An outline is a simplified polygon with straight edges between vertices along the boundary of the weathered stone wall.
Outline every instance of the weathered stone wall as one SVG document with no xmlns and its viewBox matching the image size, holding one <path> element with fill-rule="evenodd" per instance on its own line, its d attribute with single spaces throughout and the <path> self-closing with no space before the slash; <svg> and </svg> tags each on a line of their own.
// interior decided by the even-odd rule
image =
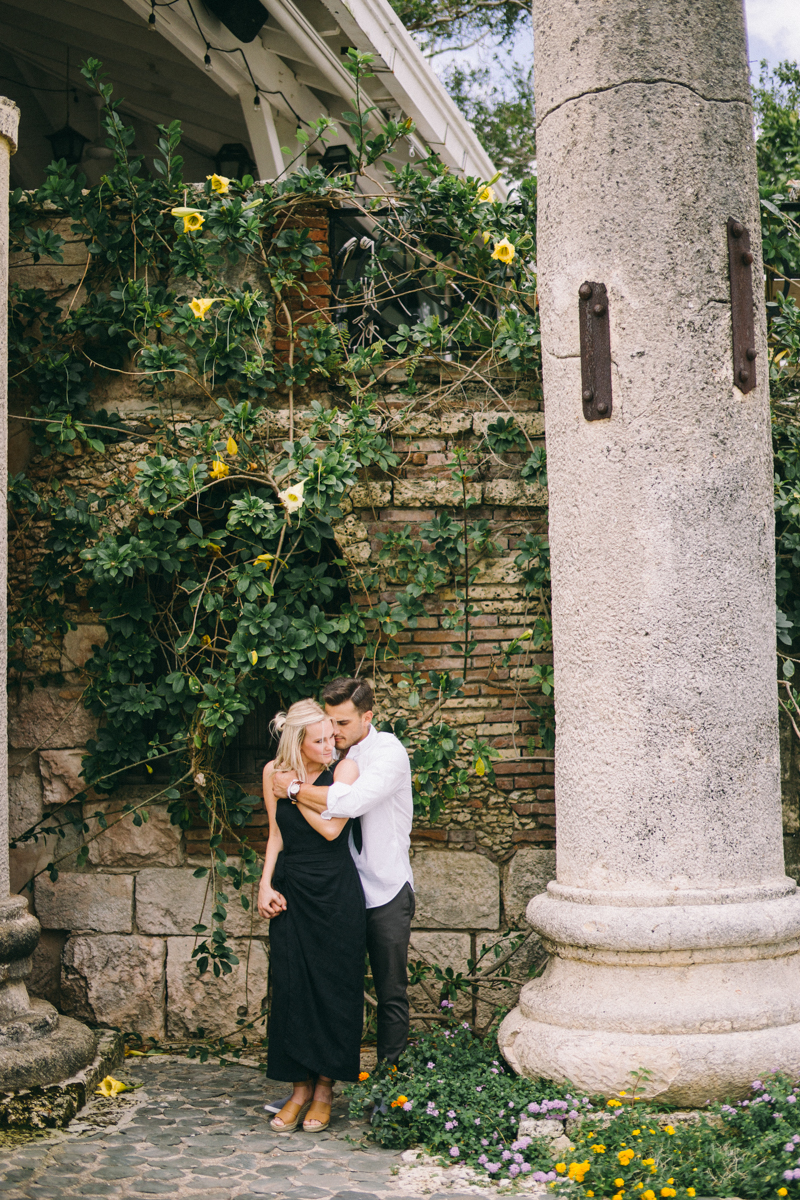
<svg viewBox="0 0 800 1200">
<path fill-rule="evenodd" d="M 511 478 L 524 456 L 498 458 L 485 452 L 486 428 L 511 410 L 534 444 L 543 444 L 543 416 L 539 384 L 507 374 L 485 381 L 465 379 L 456 367 L 419 373 L 414 402 L 402 391 L 405 373 L 391 371 L 376 387 L 387 415 L 385 430 L 402 461 L 395 473 L 363 482 L 346 500 L 336 538 L 354 573 L 375 567 L 381 548 L 380 536 L 409 525 L 413 534 L 441 508 L 461 502 L 447 469 L 455 446 L 467 446 L 476 469 L 469 517 L 488 520 L 500 553 L 484 562 L 471 594 L 480 612 L 473 624 L 479 649 L 471 659 L 464 698 L 450 703 L 442 714 L 448 723 L 495 746 L 497 785 L 474 776 L 469 794 L 412 833 L 417 909 L 411 955 L 465 972 L 468 960 L 522 921 L 526 899 L 554 876 L 555 805 L 551 754 L 527 749 L 539 726 L 525 701 L 532 698 L 498 662 L 503 648 L 532 624 L 538 610 L 524 594 L 513 559 L 525 533 L 546 528 L 546 493 Z M 237 1020 L 256 1017 L 267 992 L 268 926 L 231 902 L 227 924 L 241 961 L 230 977 L 199 976 L 191 957 L 195 926 L 209 910 L 209 882 L 193 877 L 196 866 L 209 866 L 208 830 L 200 821 L 184 834 L 171 824 L 163 807 L 149 806 L 149 821 L 136 828 L 121 806 L 147 797 L 148 788 L 128 783 L 109 798 L 89 793 L 86 815 L 102 811 L 110 827 L 90 844 L 87 862 L 77 867 L 78 834 L 25 845 L 11 854 L 17 889 L 37 874 L 32 901 L 44 931 L 35 963 L 36 991 L 83 1019 L 160 1038 L 189 1038 L 199 1027 L 215 1037 L 235 1033 Z M 97 722 L 82 706 L 85 662 L 105 639 L 104 628 L 79 592 L 67 604 L 68 617 L 78 626 L 60 641 L 38 636 L 9 692 L 13 837 L 82 790 L 81 756 Z M 55 479 L 85 493 L 132 474 L 149 447 L 151 400 L 126 376 L 98 374 L 93 395 L 96 405 L 121 412 L 133 435 L 103 455 L 37 458 L 19 431 L 14 456 L 38 487 Z M 454 596 L 446 591 L 434 597 L 417 629 L 400 635 L 401 650 L 422 654 L 421 671 L 458 668 L 441 615 Z M 69 242 L 64 264 L 17 262 L 17 283 L 44 288 L 66 305 L 74 298 L 87 261 L 83 244 Z M 41 554 L 46 525 L 35 520 L 22 532 L 12 528 L 11 569 L 16 584 L 22 587 Z M 381 720 L 418 715 L 404 703 L 401 663 L 381 663 L 375 680 Z M 330 260 L 326 256 L 320 269 L 307 277 L 309 293 L 290 300 L 293 323 L 310 318 L 329 298 Z M 307 429 L 311 399 L 330 407 L 346 403 L 346 390 L 325 382 L 295 395 L 295 430 Z M 180 382 L 171 396 L 178 423 L 209 414 L 206 398 Z M 287 396 L 279 391 L 269 407 L 275 450 L 288 435 Z M 326 255 L 327 214 L 310 208 L 301 219 Z M 258 813 L 244 833 L 260 852 L 266 839 L 266 814 Z M 278 355 L 287 353 L 286 327 L 279 314 L 273 345 Z M 55 883 L 40 871 L 55 855 L 63 856 Z M 550 659 L 533 654 L 528 663 Z"/>
</svg>

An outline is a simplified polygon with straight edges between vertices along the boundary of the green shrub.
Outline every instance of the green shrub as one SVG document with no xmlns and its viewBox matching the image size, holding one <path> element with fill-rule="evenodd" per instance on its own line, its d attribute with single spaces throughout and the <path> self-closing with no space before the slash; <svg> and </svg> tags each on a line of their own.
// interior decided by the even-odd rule
<svg viewBox="0 0 800 1200">
<path fill-rule="evenodd" d="M 753 1082 L 751 1097 L 732 1104 L 708 1103 L 702 1113 L 672 1115 L 635 1096 L 635 1087 L 610 1099 L 575 1095 L 571 1086 L 517 1077 L 504 1062 L 493 1041 L 481 1041 L 463 1026 L 422 1034 L 393 1069 L 383 1064 L 349 1089 L 352 1117 L 378 1106 L 371 1119 L 371 1135 L 382 1145 L 399 1149 L 417 1145 L 449 1164 L 465 1164 L 499 1182 L 528 1177 L 549 1185 L 554 1195 L 621 1200 L 690 1200 L 694 1197 L 739 1197 L 745 1200 L 798 1197 L 800 1188 L 800 1116 L 795 1116 L 800 1087 L 784 1074 Z M 524 1117 L 571 1118 L 566 1129 L 574 1141 L 555 1160 L 549 1139 L 518 1137 L 519 1120 Z"/>
</svg>

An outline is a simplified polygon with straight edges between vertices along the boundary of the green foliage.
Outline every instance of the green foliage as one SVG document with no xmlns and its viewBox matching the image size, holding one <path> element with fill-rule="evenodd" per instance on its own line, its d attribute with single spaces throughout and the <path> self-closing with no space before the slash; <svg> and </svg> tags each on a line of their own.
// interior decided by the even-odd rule
<svg viewBox="0 0 800 1200">
<path fill-rule="evenodd" d="M 173 824 L 187 828 L 198 813 L 207 822 L 213 855 L 209 886 L 216 906 L 210 927 L 198 930 L 198 967 L 226 974 L 234 960 L 223 931 L 229 896 L 247 908 L 246 890 L 258 876 L 258 857 L 240 833 L 260 802 L 223 774 L 224 753 L 253 709 L 315 694 L 330 677 L 400 653 L 395 638 L 425 615 L 425 600 L 446 582 L 454 593 L 445 621 L 464 669 L 418 676 L 412 656 L 404 684 L 419 706 L 419 720 L 397 723 L 414 763 L 416 811 L 430 820 L 477 777 L 493 782 L 494 748 L 481 739 L 461 737 L 442 717 L 443 704 L 462 695 L 465 669 L 474 650 L 472 584 L 482 561 L 496 552 L 485 521 L 470 521 L 467 486 L 476 470 L 458 446 L 450 468 L 462 499 L 422 527 L 387 539 L 381 568 L 395 598 L 375 600 L 376 572 L 354 574 L 334 536 L 356 483 L 392 472 L 398 463 L 374 375 L 390 364 L 408 373 L 407 400 L 413 405 L 415 369 L 432 355 L 463 365 L 466 379 L 478 353 L 482 372 L 503 363 L 538 374 L 538 326 L 534 297 L 532 217 L 536 191 L 528 187 L 507 205 L 490 200 L 484 181 L 457 178 L 435 159 L 393 173 L 393 202 L 361 200 L 350 182 L 304 168 L 272 184 L 210 178 L 202 186 L 183 183 L 179 124 L 161 127 L 154 175 L 147 176 L 97 60 L 82 69 L 97 91 L 112 161 L 96 188 L 65 163 L 52 163 L 40 190 L 11 197 L 12 247 L 33 259 L 61 257 L 63 240 L 47 224 L 55 216 L 89 252 L 82 290 L 63 305 L 34 288 L 12 292 L 10 354 L 15 401 L 27 415 L 37 450 L 54 465 L 36 486 L 23 474 L 11 480 L 10 497 L 20 545 L 32 528 L 44 529 L 43 545 L 11 605 L 12 666 L 25 678 L 36 639 L 57 639 L 69 626 L 79 595 L 97 613 L 109 636 L 86 664 L 83 702 L 101 721 L 83 764 L 88 785 L 110 792 L 131 768 L 160 773 L 155 802 L 167 805 Z M 372 302 L 423 287 L 448 301 L 442 316 L 409 324 L 392 345 L 373 335 L 357 344 L 324 312 L 309 324 L 293 327 L 286 297 L 304 296 L 320 252 L 308 229 L 285 219 L 308 202 L 349 205 L 371 222 L 375 248 L 366 280 L 344 296 L 344 305 L 361 312 L 367 288 Z M 362 104 L 370 57 L 351 50 L 345 65 L 354 78 L 352 173 L 359 174 L 411 129 Z M 290 402 L 316 376 L 330 381 L 341 401 L 331 410 L 311 401 L 311 425 L 275 448 L 274 415 L 264 404 L 276 389 Z M 62 481 L 53 455 L 82 456 L 89 469 L 122 440 L 139 448 L 130 472 L 79 493 Z M 128 376 L 148 414 L 134 425 L 91 405 L 95 389 L 118 375 Z M 74 828 L 88 841 L 102 833 L 99 813 L 83 819 L 77 806 L 51 814 L 20 840 Z M 280 311 L 294 334 L 292 355 L 273 353 L 273 330 Z M 205 416 L 175 416 L 176 395 L 206 398 Z M 493 243 L 507 237 L 518 251 L 509 265 L 492 258 Z M 235 867 L 222 848 L 230 840 L 238 844 Z M 329 126 L 321 119 L 312 135 L 324 142 Z M 146 810 L 133 807 L 126 819 L 146 820 Z"/>
<path fill-rule="evenodd" d="M 383 1064 L 349 1090 L 352 1117 L 382 1102 L 387 1109 L 372 1116 L 371 1136 L 382 1145 L 400 1149 L 417 1144 L 449 1163 L 465 1164 L 497 1181 L 531 1176 L 558 1196 L 614 1198 L 640 1195 L 645 1200 L 691 1200 L 696 1196 L 734 1196 L 755 1200 L 797 1195 L 800 1187 L 800 1142 L 794 1111 L 800 1090 L 785 1074 L 754 1081 L 750 1098 L 735 1103 L 710 1104 L 705 1114 L 674 1120 L 638 1094 L 649 1078 L 647 1070 L 633 1072 L 630 1086 L 610 1099 L 573 1095 L 569 1084 L 560 1087 L 546 1080 L 527 1080 L 513 1074 L 498 1054 L 493 1040 L 480 1040 L 464 1026 L 424 1034 L 402 1055 L 396 1070 Z M 566 1132 L 573 1141 L 555 1159 L 545 1138 L 516 1137 L 521 1116 L 548 1119 L 567 1118 Z"/>
<path fill-rule="evenodd" d="M 443 81 L 453 99 L 469 122 L 487 153 L 508 182 L 518 184 L 530 178 L 533 173 L 536 156 L 535 131 L 536 127 L 532 69 L 525 69 L 517 62 L 511 62 L 509 71 L 501 71 L 496 61 L 494 68 L 454 66 L 444 73 Z"/>
<path fill-rule="evenodd" d="M 754 94 L 758 130 L 757 147 L 759 187 L 762 205 L 762 235 L 764 264 L 773 280 L 800 278 L 800 224 L 780 206 L 795 192 L 800 196 L 800 184 L 793 190 L 790 183 L 800 181 L 800 69 L 796 63 L 783 61 L 771 73 L 762 61 L 760 84 Z"/>
<path fill-rule="evenodd" d="M 503 1060 L 492 1041 L 481 1041 L 462 1025 L 422 1034 L 401 1056 L 396 1070 L 382 1062 L 370 1076 L 348 1089 L 351 1116 L 359 1117 L 376 1104 L 385 1104 L 387 1111 L 372 1116 L 372 1136 L 383 1145 L 399 1149 L 418 1144 L 450 1163 L 456 1161 L 481 1168 L 480 1156 L 496 1158 L 501 1166 L 490 1175 L 509 1179 L 508 1162 L 513 1162 L 519 1122 L 528 1104 L 551 1100 L 560 1101 L 557 1113 L 571 1108 L 558 1085 L 543 1081 L 534 1082 L 515 1075 Z M 552 1164 L 548 1143 L 541 1139 L 527 1142 L 523 1159 L 534 1169 L 549 1170 Z M 503 1150 L 508 1150 L 508 1160 L 502 1158 Z"/>
</svg>

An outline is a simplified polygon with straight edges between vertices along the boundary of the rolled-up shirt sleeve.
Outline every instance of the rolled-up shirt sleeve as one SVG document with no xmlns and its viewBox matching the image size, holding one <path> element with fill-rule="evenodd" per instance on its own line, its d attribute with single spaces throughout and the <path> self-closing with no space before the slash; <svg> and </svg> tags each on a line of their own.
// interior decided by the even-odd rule
<svg viewBox="0 0 800 1200">
<path fill-rule="evenodd" d="M 327 811 L 321 815 L 328 819 L 335 817 L 356 818 L 367 812 L 399 787 L 410 770 L 408 756 L 400 744 L 395 747 L 387 747 L 379 762 L 370 764 L 353 784 L 335 783 L 329 786 L 327 794 Z"/>
</svg>

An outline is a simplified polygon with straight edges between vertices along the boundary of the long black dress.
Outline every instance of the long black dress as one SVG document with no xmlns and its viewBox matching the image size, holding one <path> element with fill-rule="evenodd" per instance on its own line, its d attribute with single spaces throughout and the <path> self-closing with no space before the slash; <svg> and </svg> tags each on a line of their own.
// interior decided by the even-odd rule
<svg viewBox="0 0 800 1200">
<path fill-rule="evenodd" d="M 270 922 L 270 963 L 272 994 L 268 1033 L 268 1077 L 282 1081 L 299 1081 L 312 1073 L 350 1082 L 356 1080 L 360 1069 L 365 951 L 365 902 L 361 883 L 348 846 L 349 820 L 335 840 L 328 841 L 308 823 L 291 800 L 277 800 L 277 820 L 284 844 L 273 875 L 273 887 L 285 896 L 288 908 Z M 313 781 L 319 786 L 329 786 L 335 780 L 328 768 Z"/>
</svg>

